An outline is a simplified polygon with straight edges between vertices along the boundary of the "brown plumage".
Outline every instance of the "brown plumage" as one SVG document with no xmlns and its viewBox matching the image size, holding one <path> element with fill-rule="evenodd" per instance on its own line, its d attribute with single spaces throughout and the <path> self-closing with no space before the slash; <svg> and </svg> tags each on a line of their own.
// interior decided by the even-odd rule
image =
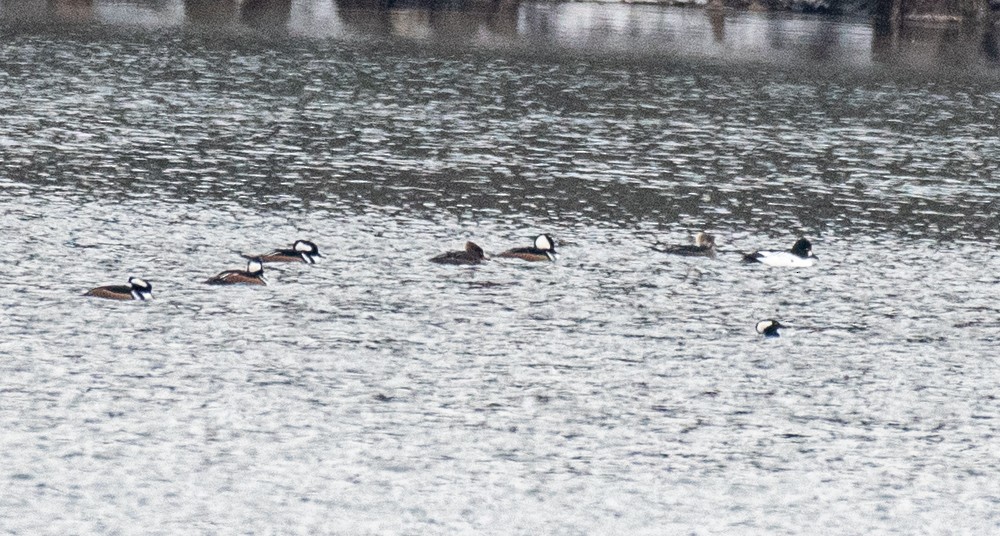
<svg viewBox="0 0 1000 536">
<path fill-rule="evenodd" d="M 244 255 L 247 259 L 257 258 L 264 262 L 299 262 L 313 264 L 316 262 L 316 258 L 322 258 L 326 256 L 321 254 L 317 245 L 311 241 L 303 240 L 297 240 L 290 249 L 277 249 L 261 255 L 256 255 L 250 256 Z"/>
<path fill-rule="evenodd" d="M 98 287 L 87 291 L 83 296 L 96 297 L 106 299 L 126 301 L 135 300 L 144 300 L 152 298 L 152 285 L 140 278 L 134 277 L 130 277 L 128 281 L 129 285 L 113 285 Z"/>
<path fill-rule="evenodd" d="M 431 262 L 442 264 L 471 265 L 483 263 L 487 258 L 483 249 L 474 243 L 470 241 L 466 243 L 464 251 L 457 251 L 447 252 L 430 259 Z"/>
<path fill-rule="evenodd" d="M 221 285 L 243 284 L 254 285 L 267 285 L 267 279 L 263 272 L 263 262 L 258 258 L 249 259 L 246 270 L 228 270 L 220 273 L 205 281 L 206 284 Z"/>
<path fill-rule="evenodd" d="M 554 245 L 554 241 L 550 235 L 546 234 L 542 234 L 535 238 L 533 247 L 523 247 L 510 249 L 499 254 L 498 257 L 511 258 L 516 258 L 532 262 L 555 261 L 558 256 Z"/>
<path fill-rule="evenodd" d="M 681 245 L 669 246 L 660 250 L 667 253 L 684 256 L 700 256 L 715 257 L 715 241 L 714 236 L 700 231 L 695 237 L 695 245 Z"/>
</svg>

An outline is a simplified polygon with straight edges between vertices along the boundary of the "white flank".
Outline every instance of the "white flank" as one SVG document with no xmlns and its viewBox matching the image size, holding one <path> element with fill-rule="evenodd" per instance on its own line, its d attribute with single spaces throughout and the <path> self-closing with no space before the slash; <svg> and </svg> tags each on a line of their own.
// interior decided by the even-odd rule
<svg viewBox="0 0 1000 536">
<path fill-rule="evenodd" d="M 786 251 L 778 252 L 759 251 L 760 258 L 757 260 L 763 264 L 776 267 L 806 267 L 813 266 L 818 260 L 814 257 L 803 258 Z"/>
</svg>

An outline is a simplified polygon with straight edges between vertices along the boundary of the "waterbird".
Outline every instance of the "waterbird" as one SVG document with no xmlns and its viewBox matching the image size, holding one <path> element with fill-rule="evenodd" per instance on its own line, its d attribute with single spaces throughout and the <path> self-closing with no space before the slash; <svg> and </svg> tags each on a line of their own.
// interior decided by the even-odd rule
<svg viewBox="0 0 1000 536">
<path fill-rule="evenodd" d="M 441 254 L 430 259 L 431 262 L 442 264 L 469 265 L 479 264 L 488 259 L 483 249 L 475 243 L 468 241 L 466 243 L 464 251 L 452 251 Z"/>
<path fill-rule="evenodd" d="M 799 238 L 794 244 L 790 250 L 784 251 L 756 251 L 744 255 L 743 260 L 746 262 L 758 262 L 769 266 L 782 267 L 806 267 L 814 265 L 817 261 L 818 257 L 813 254 L 811 243 L 805 238 Z"/>
<path fill-rule="evenodd" d="M 766 337 L 779 337 L 778 329 L 785 327 L 776 320 L 772 319 L 766 319 L 768 320 L 763 320 L 756 323 L 755 328 L 758 334 L 762 334 Z"/>
<path fill-rule="evenodd" d="M 143 279 L 136 277 L 129 277 L 128 281 L 128 285 L 113 285 L 97 287 L 86 292 L 83 296 L 88 296 L 116 300 L 145 300 L 152 299 L 152 285 Z"/>
<path fill-rule="evenodd" d="M 267 279 L 264 274 L 263 265 L 263 261 L 259 258 L 251 258 L 248 261 L 246 270 L 230 270 L 224 271 L 206 280 L 205 283 L 215 285 L 249 284 L 250 285 L 267 285 Z"/>
<path fill-rule="evenodd" d="M 528 247 L 512 248 L 497 255 L 498 257 L 511 258 L 516 258 L 528 261 L 555 261 L 558 257 L 553 238 L 548 234 L 541 234 L 535 238 L 532 247 Z"/>
<path fill-rule="evenodd" d="M 700 256 L 715 257 L 716 251 L 715 238 L 713 235 L 703 232 L 698 232 L 694 238 L 695 244 L 691 245 L 674 245 L 663 248 L 653 247 L 658 251 L 671 254 L 686 256 Z"/>
<path fill-rule="evenodd" d="M 323 258 L 327 257 L 320 252 L 318 246 L 313 242 L 306 240 L 296 240 L 290 249 L 276 249 L 264 254 L 258 255 L 252 255 L 240 254 L 245 258 L 250 259 L 257 258 L 264 262 L 274 263 L 275 262 L 302 262 L 310 264 L 316 264 L 316 258 Z"/>
</svg>

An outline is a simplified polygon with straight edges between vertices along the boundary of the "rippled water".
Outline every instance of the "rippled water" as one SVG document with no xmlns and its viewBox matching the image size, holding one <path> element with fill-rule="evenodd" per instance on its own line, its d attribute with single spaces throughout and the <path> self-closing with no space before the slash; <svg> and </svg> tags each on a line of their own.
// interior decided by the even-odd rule
<svg viewBox="0 0 1000 536">
<path fill-rule="evenodd" d="M 6 23 L 0 57 L 0 251 L 6 263 L 0 282 L 0 529 L 10 533 L 224 533 L 987 534 L 1000 529 L 997 443 L 998 181 L 1000 82 L 991 71 L 913 71 L 854 64 L 803 70 L 786 62 L 701 61 L 665 52 L 615 61 L 613 45 L 587 53 L 553 44 L 534 51 L 501 45 L 452 50 L 419 38 L 212 31 L 204 27 L 52 21 L 36 25 Z M 238 254 L 289 245 L 296 238 L 312 238 L 330 257 L 319 265 L 268 265 L 272 285 L 262 288 L 216 288 L 200 281 L 243 263 Z M 559 240 L 560 262 L 540 265 L 497 259 L 476 268 L 430 265 L 427 258 L 473 239 L 490 252 L 528 244 L 537 232 L 550 232 Z M 810 236 L 821 262 L 814 268 L 790 271 L 740 264 L 738 251 L 788 247 L 798 235 Z M 117 303 L 80 297 L 91 286 L 122 283 L 131 273 L 151 280 L 157 299 L 148 303 Z M 670 257 L 650 248 L 657 243 L 685 243 L 700 229 L 715 233 L 723 251 L 717 259 Z M 752 325 L 771 316 L 790 326 L 779 339 L 761 340 Z"/>
</svg>

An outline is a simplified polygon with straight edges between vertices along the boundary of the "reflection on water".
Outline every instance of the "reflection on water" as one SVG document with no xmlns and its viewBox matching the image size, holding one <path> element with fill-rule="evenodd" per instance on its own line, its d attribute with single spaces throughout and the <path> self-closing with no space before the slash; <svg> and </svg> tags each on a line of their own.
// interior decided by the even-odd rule
<svg viewBox="0 0 1000 536">
<path fill-rule="evenodd" d="M 909 23 L 899 27 L 856 19 L 772 13 L 729 12 L 715 9 L 681 9 L 633 4 L 480 2 L 467 9 L 408 7 L 404 1 L 393 8 L 372 9 L 382 4 L 365 0 L 174 0 L 145 1 L 57 0 L 46 2 L 7 0 L 0 4 L 0 17 L 6 21 L 51 20 L 168 27 L 190 25 L 233 31 L 245 29 L 317 38 L 384 35 L 430 43 L 483 47 L 561 47 L 601 55 L 659 56 L 665 54 L 677 57 L 712 58 L 729 61 L 814 62 L 861 66 L 874 64 L 907 65 L 922 68 L 977 68 L 998 63 L 997 25 Z"/>
</svg>

